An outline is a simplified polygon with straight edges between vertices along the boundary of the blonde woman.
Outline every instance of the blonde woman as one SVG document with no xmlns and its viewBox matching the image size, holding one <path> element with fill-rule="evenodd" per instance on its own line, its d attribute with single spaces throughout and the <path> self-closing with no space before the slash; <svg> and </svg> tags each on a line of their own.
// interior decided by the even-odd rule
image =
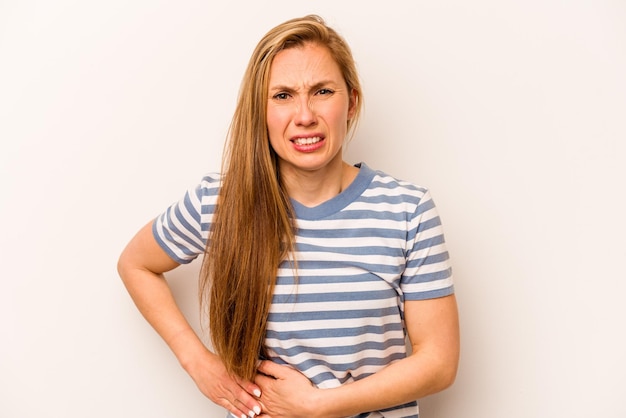
<svg viewBox="0 0 626 418">
<path fill-rule="evenodd" d="M 439 217 L 428 190 L 373 169 L 362 163 L 352 166 L 343 160 L 342 148 L 357 124 L 362 102 L 362 92 L 354 61 L 347 43 L 318 16 L 306 16 L 277 25 L 262 38 L 250 58 L 231 125 L 221 173 L 207 174 L 194 189 L 139 231 L 120 256 L 118 271 L 139 310 L 158 332 L 203 393 L 235 417 L 293 418 L 298 417 L 418 417 L 417 399 L 442 390 L 454 382 L 459 358 L 459 330 L 450 263 Z M 209 351 L 181 314 L 162 274 L 194 259 L 204 254 L 199 290 L 203 308 L 207 313 L 214 352 Z M 406 337 L 412 349 L 407 352 Z"/>
</svg>

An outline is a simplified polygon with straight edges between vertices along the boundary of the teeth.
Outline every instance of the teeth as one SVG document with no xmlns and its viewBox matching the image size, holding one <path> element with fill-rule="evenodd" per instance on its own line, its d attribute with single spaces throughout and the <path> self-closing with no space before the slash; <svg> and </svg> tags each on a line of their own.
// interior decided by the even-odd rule
<svg viewBox="0 0 626 418">
<path fill-rule="evenodd" d="M 314 137 L 310 138 L 298 138 L 294 140 L 294 143 L 298 145 L 310 145 L 318 142 L 322 140 L 321 139 L 320 137 Z"/>
</svg>

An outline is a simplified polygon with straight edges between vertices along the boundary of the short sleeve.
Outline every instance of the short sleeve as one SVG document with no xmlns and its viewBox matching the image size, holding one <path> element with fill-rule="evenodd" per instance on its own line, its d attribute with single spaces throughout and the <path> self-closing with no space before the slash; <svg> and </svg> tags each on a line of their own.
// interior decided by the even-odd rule
<svg viewBox="0 0 626 418">
<path fill-rule="evenodd" d="M 173 204 L 161 214 L 155 218 L 153 225 L 153 234 L 157 242 L 166 253 L 175 261 L 181 264 L 187 264 L 195 259 L 204 252 L 219 190 L 219 175 L 206 175 L 198 185 L 187 191 L 181 199 Z"/>
<path fill-rule="evenodd" d="M 430 192 L 426 190 L 420 200 L 410 221 L 407 236 L 407 244 L 406 267 L 401 280 L 401 286 L 405 300 L 421 300 L 446 296 L 454 293 L 452 270 L 449 254 L 446 246 L 442 224 L 435 204 L 431 197 Z"/>
</svg>

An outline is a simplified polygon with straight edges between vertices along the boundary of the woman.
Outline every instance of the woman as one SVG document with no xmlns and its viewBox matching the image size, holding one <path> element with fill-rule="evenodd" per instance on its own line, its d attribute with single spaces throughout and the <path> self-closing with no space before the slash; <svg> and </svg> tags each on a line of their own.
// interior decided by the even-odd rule
<svg viewBox="0 0 626 418">
<path fill-rule="evenodd" d="M 232 124 L 221 174 L 207 175 L 196 188 L 137 233 L 120 257 L 118 271 L 140 311 L 163 338 L 202 392 L 237 417 L 418 417 L 417 399 L 448 387 L 455 378 L 459 352 L 458 318 L 449 261 L 437 212 L 427 190 L 376 171 L 363 164 L 352 166 L 343 161 L 343 145 L 355 128 L 362 102 L 361 89 L 351 51 L 343 39 L 315 15 L 285 22 L 267 33 L 254 51 L 245 74 Z M 201 307 L 208 311 L 210 331 L 215 353 L 208 350 L 182 316 L 161 274 L 205 254 L 200 280 Z M 410 340 L 412 351 L 407 355 L 405 336 Z"/>
</svg>

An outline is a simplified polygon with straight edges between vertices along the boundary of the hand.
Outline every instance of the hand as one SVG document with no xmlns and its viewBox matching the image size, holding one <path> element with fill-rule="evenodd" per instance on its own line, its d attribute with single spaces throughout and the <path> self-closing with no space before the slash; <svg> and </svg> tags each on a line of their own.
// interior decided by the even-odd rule
<svg viewBox="0 0 626 418">
<path fill-rule="evenodd" d="M 257 398 L 261 396 L 261 391 L 259 387 L 253 383 L 229 375 L 219 357 L 212 353 L 207 352 L 208 356 L 195 364 L 186 368 L 201 392 L 216 404 L 224 408 L 236 417 L 240 418 L 253 417 L 261 413 L 261 405 Z"/>
<path fill-rule="evenodd" d="M 320 390 L 313 385 L 306 376 L 291 367 L 281 365 L 266 360 L 261 362 L 258 368 L 259 373 L 255 379 L 255 383 L 260 387 L 262 394 L 260 401 L 262 405 L 263 413 L 259 418 L 310 418 L 315 416 L 318 395 Z"/>
</svg>

